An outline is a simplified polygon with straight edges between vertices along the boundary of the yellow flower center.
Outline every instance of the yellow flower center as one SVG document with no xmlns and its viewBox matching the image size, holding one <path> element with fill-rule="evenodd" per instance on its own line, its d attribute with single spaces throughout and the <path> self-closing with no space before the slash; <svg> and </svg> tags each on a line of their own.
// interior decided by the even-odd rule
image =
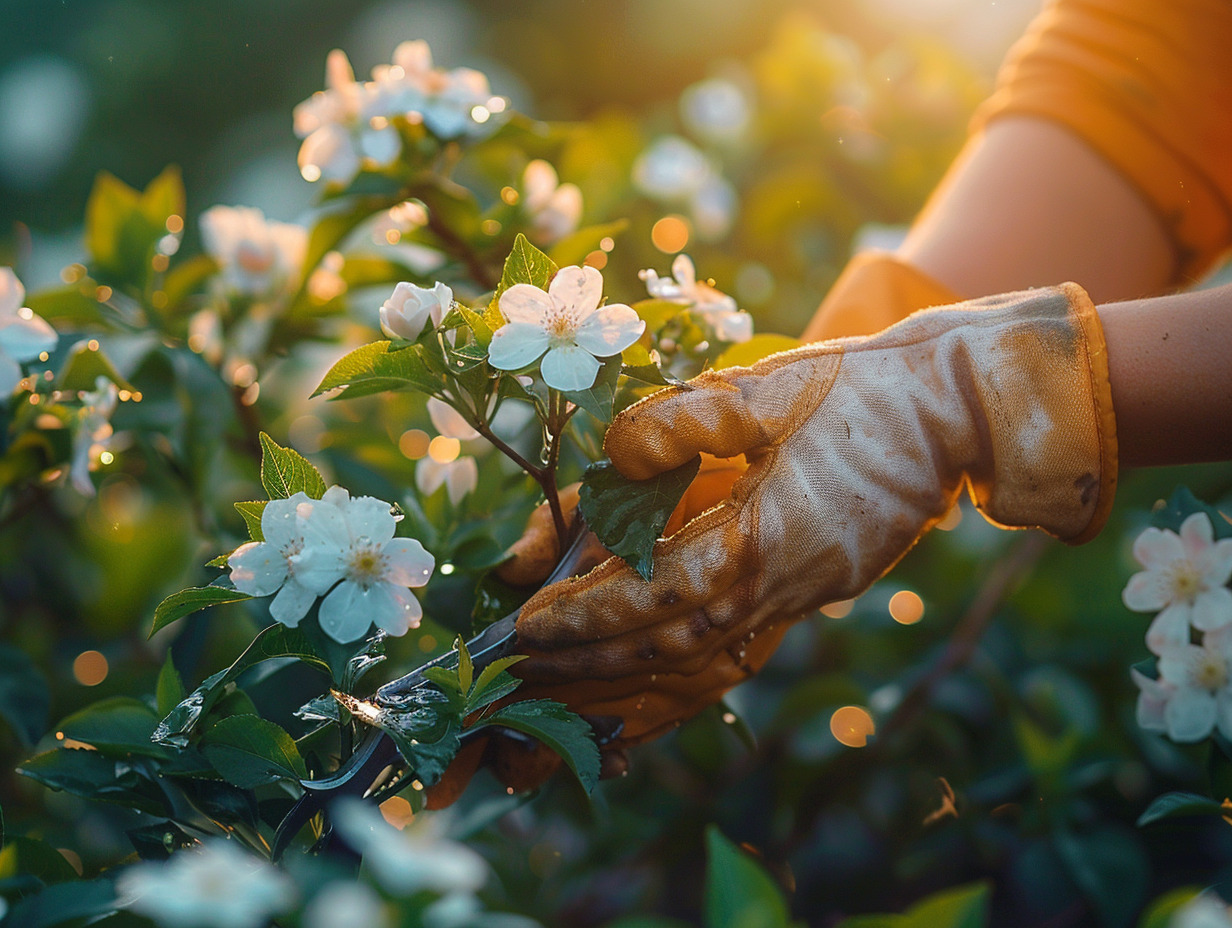
<svg viewBox="0 0 1232 928">
<path fill-rule="evenodd" d="M 346 560 L 347 574 L 348 578 L 366 589 L 383 578 L 388 566 L 385 557 L 379 548 L 364 537 L 352 545 Z"/>
<path fill-rule="evenodd" d="M 1202 654 L 1196 657 L 1193 668 L 1192 679 L 1196 686 L 1211 691 L 1216 691 L 1224 687 L 1228 681 L 1228 669 L 1226 661 L 1219 655 L 1209 651 L 1203 650 Z"/>
<path fill-rule="evenodd" d="M 1189 560 L 1181 559 L 1172 563 L 1169 572 L 1169 580 L 1171 591 L 1171 601 L 1176 602 L 1185 602 L 1192 603 L 1195 597 L 1205 589 L 1200 573 Z"/>
</svg>

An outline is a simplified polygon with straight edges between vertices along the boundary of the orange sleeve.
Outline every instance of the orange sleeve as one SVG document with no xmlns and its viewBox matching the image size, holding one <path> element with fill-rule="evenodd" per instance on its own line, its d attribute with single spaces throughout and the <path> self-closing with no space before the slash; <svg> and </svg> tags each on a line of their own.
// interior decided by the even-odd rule
<svg viewBox="0 0 1232 928">
<path fill-rule="evenodd" d="M 1189 284 L 1211 269 L 1232 244 L 1232 2 L 1228 0 L 1052 0 L 1011 50 L 999 74 L 995 92 L 976 113 L 973 128 L 1005 115 L 1030 115 L 1059 122 L 1082 138 L 1129 179 L 1157 212 L 1178 252 L 1177 285 Z"/>
</svg>

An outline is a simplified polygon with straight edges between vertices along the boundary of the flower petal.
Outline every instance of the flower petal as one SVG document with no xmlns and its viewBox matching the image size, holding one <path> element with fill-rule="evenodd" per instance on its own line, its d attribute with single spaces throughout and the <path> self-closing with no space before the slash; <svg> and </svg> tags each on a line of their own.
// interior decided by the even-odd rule
<svg viewBox="0 0 1232 928">
<path fill-rule="evenodd" d="M 252 596 L 266 596 L 276 591 L 286 580 L 288 569 L 287 559 L 274 545 L 264 542 L 251 542 L 241 546 L 229 556 L 227 564 L 231 571 L 230 579 L 238 590 Z"/>
<path fill-rule="evenodd" d="M 388 564 L 383 580 L 406 587 L 420 587 L 427 583 L 435 564 L 435 559 L 418 540 L 411 538 L 394 538 L 383 547 L 382 554 Z"/>
<path fill-rule="evenodd" d="M 597 308 L 602 297 L 603 279 L 599 271 L 593 267 L 572 265 L 560 269 L 550 283 L 548 291 L 552 299 L 564 307 L 574 319 L 580 320 L 584 319 Z"/>
<path fill-rule="evenodd" d="M 1212 549 L 1208 553 L 1202 579 L 1209 587 L 1227 585 L 1232 576 L 1232 539 L 1221 539 L 1213 545 Z"/>
<path fill-rule="evenodd" d="M 427 410 L 433 426 L 439 434 L 462 441 L 472 440 L 478 437 L 478 433 L 467 421 L 463 415 L 450 405 L 434 397 L 430 397 L 427 401 Z"/>
<path fill-rule="evenodd" d="M 312 605 L 316 598 L 316 593 L 293 578 L 286 582 L 270 604 L 270 615 L 280 623 L 289 627 L 296 627 Z"/>
<path fill-rule="evenodd" d="M 1168 530 L 1163 530 L 1152 527 L 1143 531 L 1134 542 L 1133 553 L 1136 559 L 1145 567 L 1149 569 L 1165 566 L 1184 556 L 1184 548 L 1178 535 Z"/>
<path fill-rule="evenodd" d="M 489 348 L 489 363 L 497 369 L 509 371 L 521 369 L 531 364 L 541 356 L 548 347 L 550 339 L 544 328 L 536 323 L 515 321 L 502 326 L 494 335 Z"/>
<path fill-rule="evenodd" d="M 548 386 L 561 391 L 572 391 L 588 389 L 593 386 L 600 367 L 599 361 L 589 352 L 577 346 L 560 346 L 549 350 L 540 365 L 540 370 L 544 380 Z"/>
<path fill-rule="evenodd" d="M 749 313 L 741 311 L 722 314 L 715 322 L 715 331 L 719 339 L 733 343 L 741 343 L 749 341 L 753 335 L 753 319 Z"/>
<path fill-rule="evenodd" d="M 337 586 L 322 602 L 318 613 L 320 626 L 324 632 L 337 642 L 344 644 L 357 640 L 367 632 L 373 619 L 368 611 L 369 604 L 364 590 L 357 584 L 351 581 L 345 581 Z"/>
<path fill-rule="evenodd" d="M 544 320 L 554 309 L 551 297 L 543 290 L 532 285 L 519 283 L 513 285 L 503 292 L 499 301 L 499 309 L 508 322 L 530 323 L 541 327 Z"/>
<path fill-rule="evenodd" d="M 1165 731 L 1164 712 L 1171 689 L 1131 668 L 1131 677 L 1140 690 L 1136 711 L 1138 725 L 1145 730 L 1154 731 Z"/>
<path fill-rule="evenodd" d="M 695 266 L 692 260 L 687 254 L 682 253 L 677 255 L 672 264 L 671 269 L 672 275 L 683 291 L 692 290 L 696 283 L 696 275 Z"/>
<path fill-rule="evenodd" d="M 1149 627 L 1146 636 L 1146 644 L 1153 653 L 1163 656 L 1169 649 L 1179 646 L 1188 646 L 1190 638 L 1189 627 L 1190 608 L 1183 604 L 1176 604 L 1165 609 L 1157 615 Z"/>
<path fill-rule="evenodd" d="M 1194 600 L 1191 612 L 1191 621 L 1195 628 L 1204 631 L 1211 631 L 1232 624 L 1232 590 L 1222 586 L 1198 593 Z"/>
<path fill-rule="evenodd" d="M 58 340 L 57 332 L 40 316 L 33 316 L 27 319 L 18 316 L 0 321 L 0 349 L 17 361 L 29 361 L 38 357 L 40 353 L 54 349 Z"/>
<path fill-rule="evenodd" d="M 354 497 L 344 513 L 352 538 L 366 537 L 374 544 L 381 545 L 393 538 L 397 524 L 388 502 L 370 496 Z"/>
<path fill-rule="evenodd" d="M 0 317 L 14 315 L 23 304 L 25 297 L 25 289 L 13 270 L 8 267 L 2 267 L 0 271 Z"/>
<path fill-rule="evenodd" d="M 645 323 L 630 306 L 622 304 L 612 304 L 602 308 L 585 319 L 579 327 L 574 337 L 577 345 L 596 357 L 608 357 L 619 353 L 633 344 L 645 330 Z"/>
<path fill-rule="evenodd" d="M 1216 701 L 1214 695 L 1206 691 L 1183 687 L 1179 687 L 1169 700 L 1164 711 L 1164 717 L 1169 737 L 1178 742 L 1194 742 L 1202 739 L 1209 735 L 1216 722 Z"/>
<path fill-rule="evenodd" d="M 1151 612 L 1161 609 L 1168 603 L 1169 597 L 1160 572 L 1148 570 L 1135 573 L 1130 579 L 1122 594 L 1123 603 L 1130 609 L 1139 612 Z"/>
<path fill-rule="evenodd" d="M 301 491 L 286 499 L 272 499 L 266 505 L 261 516 L 261 529 L 265 542 L 274 546 L 277 550 L 285 552 L 287 547 L 303 538 L 297 513 L 298 504 L 311 501 L 309 497 Z"/>
<path fill-rule="evenodd" d="M 371 604 L 371 617 L 378 627 L 395 636 L 404 635 L 410 629 L 419 625 L 422 614 L 422 608 L 418 600 L 408 589 L 389 583 L 380 583 L 373 586 L 368 592 L 367 597 Z"/>
<path fill-rule="evenodd" d="M 17 362 L 0 350 L 0 398 L 6 398 L 13 393 L 22 378 L 21 370 Z"/>
<path fill-rule="evenodd" d="M 478 482 L 478 470 L 475 458 L 464 456 L 450 463 L 446 472 L 446 481 L 448 497 L 453 505 L 458 505 L 465 496 L 476 489 Z"/>
<path fill-rule="evenodd" d="M 1192 560 L 1196 560 L 1202 557 L 1213 544 L 1213 529 L 1209 516 L 1203 512 L 1195 512 L 1188 516 L 1182 523 L 1179 534 L 1186 556 Z"/>
<path fill-rule="evenodd" d="M 436 492 L 445 482 L 447 465 L 425 456 L 416 464 L 416 485 L 421 494 L 426 497 Z"/>
</svg>

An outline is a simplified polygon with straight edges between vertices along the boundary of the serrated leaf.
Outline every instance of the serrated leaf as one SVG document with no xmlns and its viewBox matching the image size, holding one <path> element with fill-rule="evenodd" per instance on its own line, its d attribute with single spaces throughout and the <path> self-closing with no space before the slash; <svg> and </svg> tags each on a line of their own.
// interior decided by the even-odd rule
<svg viewBox="0 0 1232 928">
<path fill-rule="evenodd" d="M 651 580 L 653 548 L 677 505 L 698 472 L 701 457 L 696 457 L 681 466 L 645 481 L 634 481 L 622 476 L 610 462 L 597 462 L 586 469 L 579 495 L 579 507 L 588 525 L 608 550 L 624 559 L 646 580 Z"/>
<path fill-rule="evenodd" d="M 258 634 L 246 650 L 227 668 L 212 675 L 175 707 L 159 724 L 152 735 L 155 741 L 177 747 L 186 747 L 190 735 L 224 691 L 241 673 L 260 662 L 274 658 L 293 657 L 330 674 L 330 665 L 315 649 L 303 631 L 279 625 L 271 625 Z"/>
<path fill-rule="evenodd" d="M 257 542 L 263 541 L 262 517 L 269 500 L 260 500 L 258 501 L 250 501 L 234 502 L 234 507 L 243 518 L 246 524 L 251 540 Z"/>
<path fill-rule="evenodd" d="M 102 753 L 124 755 L 131 753 L 160 757 L 166 753 L 160 746 L 153 743 L 151 737 L 160 718 L 140 700 L 127 697 L 111 697 L 85 707 L 62 720 L 57 727 L 65 737 L 91 746 Z"/>
<path fill-rule="evenodd" d="M 307 772 L 296 745 L 288 733 L 275 723 L 254 715 L 235 715 L 217 722 L 203 735 L 201 751 L 226 781 L 247 790 L 284 779 L 307 779 Z"/>
<path fill-rule="evenodd" d="M 415 776 L 427 787 L 438 782 L 460 747 L 461 721 L 460 717 L 461 705 L 451 702 L 445 694 L 430 688 L 421 688 L 415 695 L 410 708 L 381 711 L 375 723 L 390 736 Z"/>
<path fill-rule="evenodd" d="M 787 336 L 767 333 L 755 335 L 747 341 L 733 345 L 720 354 L 714 363 L 714 369 L 720 369 L 741 366 L 749 366 L 770 355 L 798 347 L 803 343 L 798 339 Z"/>
<path fill-rule="evenodd" d="M 259 437 L 262 450 L 262 459 L 260 473 L 262 484 L 270 499 L 288 498 L 298 492 L 303 492 L 312 499 L 321 499 L 326 489 L 322 476 L 310 462 L 295 450 L 278 445 L 266 432 L 260 432 Z"/>
<path fill-rule="evenodd" d="M 472 727 L 496 725 L 507 727 L 539 740 L 561 757 L 588 793 L 592 791 L 599 778 L 599 754 L 590 725 L 562 704 L 551 700 L 528 700 L 505 706 Z"/>
<path fill-rule="evenodd" d="M 597 374 L 594 384 L 586 390 L 572 391 L 563 391 L 562 395 L 568 400 L 585 410 L 602 423 L 609 424 L 612 418 L 617 385 L 621 371 L 621 360 L 619 356 L 614 356 L 604 361 Z"/>
<path fill-rule="evenodd" d="M 485 313 L 485 322 L 493 332 L 506 322 L 499 308 L 499 301 L 502 294 L 512 286 L 519 283 L 532 285 L 546 291 L 551 279 L 559 269 L 549 256 L 531 244 L 522 233 L 518 233 L 505 263 L 500 281 L 489 304 L 489 312 Z"/>
<path fill-rule="evenodd" d="M 706 835 L 708 864 L 706 878 L 705 907 L 707 928 L 745 928 L 750 925 L 759 928 L 789 928 L 790 923 L 788 909 L 781 890 L 765 871 L 747 854 L 722 835 L 717 826 L 709 825 Z"/>
<path fill-rule="evenodd" d="M 456 308 L 472 331 L 477 343 L 485 352 L 489 349 L 493 333 L 484 316 L 459 303 Z"/>
<path fill-rule="evenodd" d="M 185 694 L 182 680 L 174 664 L 171 653 L 168 652 L 158 677 L 156 687 L 156 705 L 159 718 L 165 717 L 173 708 L 183 700 Z"/>
<path fill-rule="evenodd" d="M 166 597 L 156 608 L 149 637 L 168 625 L 190 614 L 211 606 L 248 600 L 253 597 L 228 586 L 210 585 L 205 587 L 187 589 Z"/>
<path fill-rule="evenodd" d="M 508 657 L 495 660 L 483 669 L 468 697 L 467 713 L 473 712 L 510 693 L 520 685 L 521 681 L 506 672 L 508 668 L 528 657 L 527 655 L 513 655 Z"/>
<path fill-rule="evenodd" d="M 331 400 L 353 398 L 386 391 L 415 390 L 434 395 L 443 390 L 443 379 L 430 371 L 417 346 L 395 347 L 390 341 L 377 341 L 354 350 L 335 363 L 313 393 L 314 397 L 329 391 L 344 388 Z"/>
<path fill-rule="evenodd" d="M 1200 815 L 1224 815 L 1223 805 L 1218 801 L 1204 795 L 1178 791 L 1173 791 L 1157 797 L 1139 817 L 1136 824 L 1141 827 L 1163 820 L 1176 817 Z"/>
</svg>

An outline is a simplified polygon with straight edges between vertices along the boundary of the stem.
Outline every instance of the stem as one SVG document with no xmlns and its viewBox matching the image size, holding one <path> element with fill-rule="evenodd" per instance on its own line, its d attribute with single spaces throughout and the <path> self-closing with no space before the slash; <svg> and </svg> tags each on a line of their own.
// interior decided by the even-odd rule
<svg viewBox="0 0 1232 928">
<path fill-rule="evenodd" d="M 499 282 L 499 278 L 495 278 L 476 252 L 447 224 L 441 221 L 436 212 L 429 208 L 427 212 L 428 218 L 427 227 L 437 237 L 448 252 L 463 262 L 472 278 L 485 290 L 494 290 Z"/>
</svg>

